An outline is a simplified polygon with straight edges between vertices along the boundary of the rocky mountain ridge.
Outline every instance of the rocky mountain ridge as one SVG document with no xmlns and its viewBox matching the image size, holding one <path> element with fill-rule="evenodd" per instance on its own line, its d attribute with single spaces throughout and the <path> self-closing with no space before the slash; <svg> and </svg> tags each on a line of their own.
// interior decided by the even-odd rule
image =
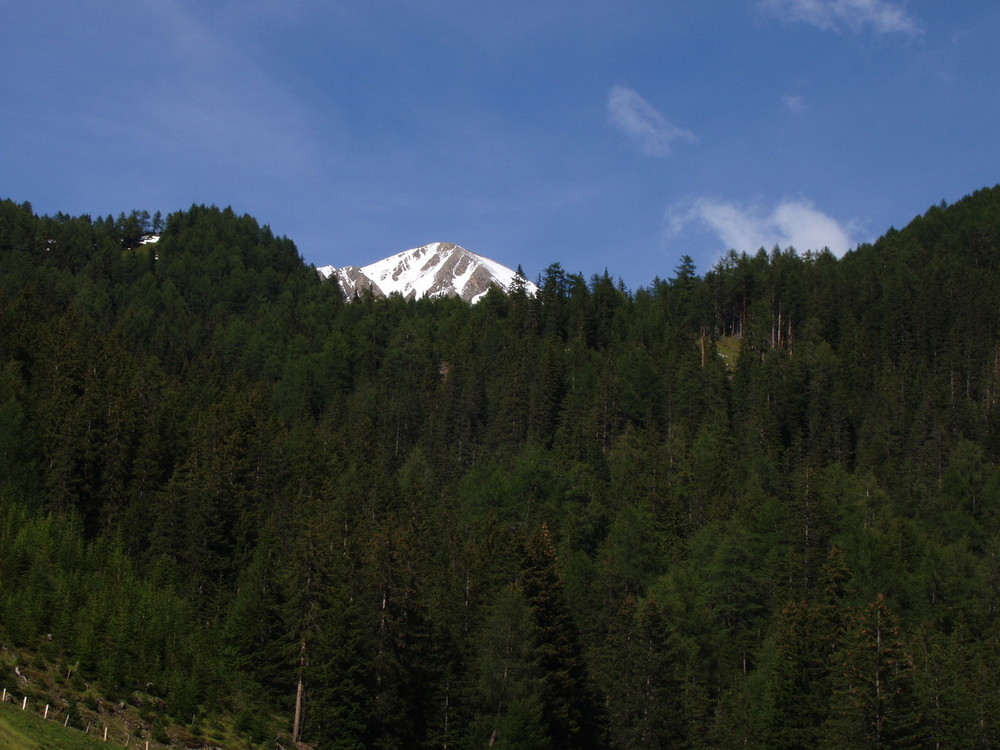
<svg viewBox="0 0 1000 750">
<path fill-rule="evenodd" d="M 504 265 L 452 243 L 436 242 L 405 251 L 365 266 L 321 267 L 316 270 L 326 278 L 336 277 L 347 300 L 368 290 L 377 297 L 386 297 L 396 292 L 408 299 L 456 296 L 472 304 L 482 298 L 492 285 L 508 289 L 520 280 L 529 295 L 538 291 L 534 284 Z"/>
</svg>

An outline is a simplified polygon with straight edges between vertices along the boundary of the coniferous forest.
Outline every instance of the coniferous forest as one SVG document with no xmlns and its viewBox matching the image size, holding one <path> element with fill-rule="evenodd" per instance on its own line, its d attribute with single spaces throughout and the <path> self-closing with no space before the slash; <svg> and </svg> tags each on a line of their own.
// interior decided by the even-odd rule
<svg viewBox="0 0 1000 750">
<path fill-rule="evenodd" d="M 841 258 L 780 248 L 727 256 L 703 272 L 685 257 L 667 278 L 631 292 L 606 273 L 588 278 L 551 264 L 538 279 L 539 294 L 496 289 L 474 307 L 457 300 L 343 299 L 336 285 L 303 263 L 293 242 L 231 209 L 198 206 L 163 217 L 140 212 L 105 218 L 36 215 L 28 203 L 0 202 L 0 642 L 70 665 L 114 696 L 149 694 L 183 722 L 211 711 L 230 711 L 249 738 L 268 714 L 281 717 L 284 733 L 317 748 L 780 748 L 1000 747 L 1000 185 L 939 207 Z"/>
</svg>

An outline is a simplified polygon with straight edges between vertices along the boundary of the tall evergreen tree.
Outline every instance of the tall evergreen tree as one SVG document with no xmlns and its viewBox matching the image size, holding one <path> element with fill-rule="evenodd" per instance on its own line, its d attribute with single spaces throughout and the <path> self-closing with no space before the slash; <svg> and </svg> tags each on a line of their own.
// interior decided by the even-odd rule
<svg viewBox="0 0 1000 750">
<path fill-rule="evenodd" d="M 542 689 L 543 713 L 553 748 L 577 748 L 598 747 L 600 732 L 600 714 L 589 683 L 576 628 L 563 593 L 562 580 L 557 568 L 555 548 L 548 525 L 544 523 L 525 539 L 522 585 L 524 594 L 531 608 L 537 630 L 538 663 L 543 675 Z"/>
</svg>

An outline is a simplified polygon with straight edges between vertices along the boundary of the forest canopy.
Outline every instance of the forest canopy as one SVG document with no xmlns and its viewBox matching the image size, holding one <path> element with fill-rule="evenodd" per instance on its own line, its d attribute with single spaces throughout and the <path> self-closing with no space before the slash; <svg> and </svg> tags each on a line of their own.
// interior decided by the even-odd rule
<svg viewBox="0 0 1000 750">
<path fill-rule="evenodd" d="M 843 257 L 784 248 L 728 254 L 701 276 L 686 257 L 668 278 L 630 292 L 606 273 L 586 278 L 553 263 L 538 278 L 539 293 L 494 289 L 476 306 L 456 300 L 343 299 L 338 288 L 304 263 L 292 241 L 229 209 L 196 205 L 163 218 L 139 211 L 105 218 L 36 215 L 29 204 L 0 201 L 0 641 L 66 660 L 116 694 L 149 690 L 178 718 L 209 710 L 278 705 L 299 738 L 325 748 L 996 747 L 1000 742 L 1000 470 L 1000 186 L 939 207 Z"/>
</svg>

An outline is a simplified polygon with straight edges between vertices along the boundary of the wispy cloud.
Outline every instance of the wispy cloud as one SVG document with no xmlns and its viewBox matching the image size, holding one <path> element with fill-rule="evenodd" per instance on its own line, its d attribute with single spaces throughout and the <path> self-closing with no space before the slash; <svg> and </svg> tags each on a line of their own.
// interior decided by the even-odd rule
<svg viewBox="0 0 1000 750">
<path fill-rule="evenodd" d="M 805 98 L 799 95 L 785 95 L 782 97 L 786 108 L 791 112 L 795 114 L 801 114 L 805 109 Z"/>
<path fill-rule="evenodd" d="M 633 89 L 622 86 L 616 86 L 610 91 L 607 107 L 610 122 L 639 146 L 644 153 L 650 156 L 662 157 L 671 154 L 675 141 L 692 142 L 698 139 L 693 133 L 674 125 Z"/>
<path fill-rule="evenodd" d="M 880 34 L 902 34 L 916 37 L 922 30 L 921 24 L 900 5 L 886 0 L 761 0 L 760 7 L 786 21 L 807 23 L 820 29 L 839 32 L 848 31 L 856 32 L 868 29 Z"/>
<path fill-rule="evenodd" d="M 669 209 L 667 217 L 669 234 L 676 239 L 692 223 L 707 229 L 718 237 L 726 249 L 733 249 L 743 252 L 753 252 L 762 247 L 768 249 L 776 245 L 782 248 L 793 247 L 800 252 L 828 248 L 839 256 L 855 245 L 850 236 L 852 229 L 820 211 L 807 199 L 786 199 L 769 209 L 758 206 L 745 207 L 704 197 L 675 204 Z"/>
</svg>

